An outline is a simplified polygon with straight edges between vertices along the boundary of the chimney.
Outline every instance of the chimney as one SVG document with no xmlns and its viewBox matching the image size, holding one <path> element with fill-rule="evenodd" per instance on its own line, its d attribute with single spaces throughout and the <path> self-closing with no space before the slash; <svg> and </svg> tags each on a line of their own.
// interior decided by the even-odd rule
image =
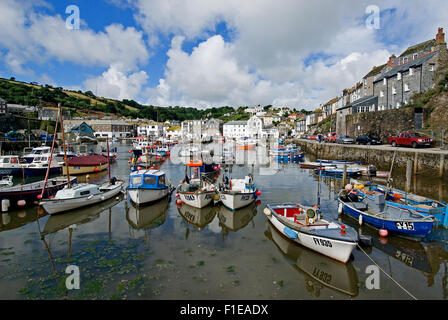
<svg viewBox="0 0 448 320">
<path fill-rule="evenodd" d="M 397 57 L 393 54 L 389 59 L 388 63 L 387 64 L 388 67 L 392 67 L 394 59 Z"/>
<path fill-rule="evenodd" d="M 443 31 L 443 28 L 438 28 L 438 32 L 436 36 L 436 44 L 446 43 L 445 42 L 445 35 Z"/>
</svg>

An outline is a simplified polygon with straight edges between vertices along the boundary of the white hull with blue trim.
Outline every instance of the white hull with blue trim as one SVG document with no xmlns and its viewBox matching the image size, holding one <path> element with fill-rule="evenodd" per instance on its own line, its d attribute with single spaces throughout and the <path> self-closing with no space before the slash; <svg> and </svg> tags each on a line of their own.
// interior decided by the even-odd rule
<svg viewBox="0 0 448 320">
<path fill-rule="evenodd" d="M 173 190 L 172 186 L 167 180 L 164 171 L 143 169 L 131 173 L 129 181 L 129 186 L 127 187 L 127 191 L 132 202 L 138 205 L 148 204 L 164 198 L 171 194 Z"/>
</svg>

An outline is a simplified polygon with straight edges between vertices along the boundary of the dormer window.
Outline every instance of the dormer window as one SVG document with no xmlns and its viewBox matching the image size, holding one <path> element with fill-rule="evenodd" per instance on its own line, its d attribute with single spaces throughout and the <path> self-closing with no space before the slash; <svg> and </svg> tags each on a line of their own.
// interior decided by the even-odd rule
<svg viewBox="0 0 448 320">
<path fill-rule="evenodd" d="M 404 57 L 406 58 L 403 58 L 403 62 L 404 64 L 408 62 L 408 57 Z"/>
<path fill-rule="evenodd" d="M 417 53 L 413 55 L 413 59 L 417 59 L 418 58 L 418 54 Z"/>
</svg>

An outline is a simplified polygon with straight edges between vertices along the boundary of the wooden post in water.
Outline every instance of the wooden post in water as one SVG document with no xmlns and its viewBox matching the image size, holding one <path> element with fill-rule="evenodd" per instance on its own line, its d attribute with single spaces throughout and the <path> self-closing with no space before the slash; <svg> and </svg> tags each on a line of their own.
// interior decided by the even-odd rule
<svg viewBox="0 0 448 320">
<path fill-rule="evenodd" d="M 414 163 L 414 174 L 415 176 L 418 172 L 418 152 L 415 152 Z"/>
<path fill-rule="evenodd" d="M 444 168 L 445 156 L 446 155 L 442 154 L 440 156 L 440 162 L 439 173 L 439 177 L 442 178 L 444 173 Z"/>
<path fill-rule="evenodd" d="M 347 164 L 344 164 L 343 180 L 343 187 L 345 187 L 347 179 Z"/>
<path fill-rule="evenodd" d="M 409 193 L 411 188 L 412 174 L 413 166 L 413 162 L 412 160 L 408 160 L 407 162 L 406 179 L 406 192 L 408 192 Z"/>
</svg>

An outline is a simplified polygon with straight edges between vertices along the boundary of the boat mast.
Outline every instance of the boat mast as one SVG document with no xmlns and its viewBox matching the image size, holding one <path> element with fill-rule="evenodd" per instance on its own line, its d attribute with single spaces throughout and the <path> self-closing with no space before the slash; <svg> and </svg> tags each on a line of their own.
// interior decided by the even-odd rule
<svg viewBox="0 0 448 320">
<path fill-rule="evenodd" d="M 62 108 L 61 104 L 59 104 L 59 112 L 61 127 L 62 138 L 64 153 L 64 160 L 66 168 L 67 178 L 67 188 L 70 189 L 71 187 L 70 177 L 69 168 L 67 157 L 67 154 L 65 140 L 65 135 L 63 123 Z"/>
<path fill-rule="evenodd" d="M 109 182 L 109 186 L 111 182 L 110 169 L 110 163 L 109 150 L 109 146 L 108 137 L 106 137 L 107 151 L 108 168 L 108 174 Z"/>
</svg>

